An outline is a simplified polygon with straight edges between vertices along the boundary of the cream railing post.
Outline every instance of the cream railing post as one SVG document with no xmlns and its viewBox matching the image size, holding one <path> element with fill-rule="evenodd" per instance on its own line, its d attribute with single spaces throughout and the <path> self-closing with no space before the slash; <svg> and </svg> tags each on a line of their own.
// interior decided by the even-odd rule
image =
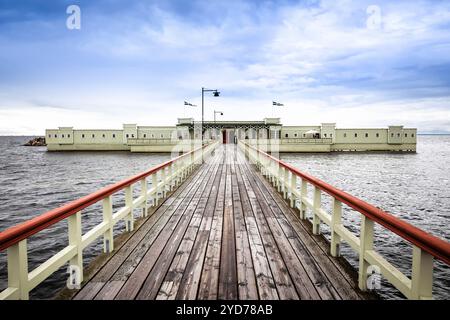
<svg viewBox="0 0 450 320">
<path fill-rule="evenodd" d="M 133 203 L 133 190 L 132 185 L 130 185 L 125 188 L 125 203 L 126 207 L 128 207 L 130 211 L 128 215 L 125 219 L 126 227 L 126 231 L 130 232 L 134 230 L 134 226 Z"/>
<path fill-rule="evenodd" d="M 296 199 L 295 192 L 297 188 L 297 176 L 292 172 L 291 171 L 290 188 L 290 204 L 291 208 L 295 208 L 296 203 Z"/>
<path fill-rule="evenodd" d="M 331 219 L 331 247 L 330 251 L 332 256 L 335 257 L 340 256 L 340 244 L 341 240 L 339 235 L 336 232 L 336 227 L 342 224 L 342 203 L 335 198 L 333 198 L 333 209 Z"/>
<path fill-rule="evenodd" d="M 162 167 L 161 174 L 162 189 L 162 193 L 161 195 L 163 199 L 166 197 L 167 187 L 167 172 L 166 174 L 167 169 L 165 166 L 163 169 Z"/>
<path fill-rule="evenodd" d="M 114 246 L 113 233 L 113 229 L 114 225 L 112 215 L 112 196 L 107 196 L 109 197 L 104 198 L 102 202 L 103 208 L 103 221 L 107 223 L 108 224 L 108 228 L 104 234 L 103 238 L 104 242 L 104 252 L 108 253 L 113 251 Z"/>
<path fill-rule="evenodd" d="M 168 179 L 169 191 L 172 191 L 173 183 L 173 162 L 169 164 L 168 169 Z"/>
<path fill-rule="evenodd" d="M 283 195 L 284 199 L 287 199 L 288 195 L 288 190 L 289 182 L 288 178 L 289 172 L 286 168 L 283 167 L 284 176 L 283 181 Z"/>
<path fill-rule="evenodd" d="M 307 183 L 305 179 L 302 179 L 301 183 L 300 202 L 300 218 L 302 219 L 306 219 L 306 205 L 304 202 L 303 198 L 306 197 L 307 197 Z"/>
<path fill-rule="evenodd" d="M 157 171 L 152 174 L 152 180 L 153 198 L 153 205 L 154 207 L 158 205 L 158 183 L 157 176 L 158 172 Z"/>
<path fill-rule="evenodd" d="M 27 244 L 27 239 L 25 239 L 11 246 L 7 250 L 7 257 L 8 279 L 8 288 L 17 288 L 17 293 L 9 298 L 15 299 L 29 300 L 28 281 L 28 267 Z"/>
<path fill-rule="evenodd" d="M 433 270 L 433 256 L 418 247 L 413 245 L 412 273 L 411 282 L 411 299 L 432 299 Z"/>
<path fill-rule="evenodd" d="M 361 221 L 360 243 L 359 260 L 359 273 L 358 282 L 359 288 L 363 291 L 367 291 L 367 271 L 369 264 L 365 259 L 365 252 L 373 249 L 374 227 L 374 222 L 365 216 L 363 214 Z"/>
<path fill-rule="evenodd" d="M 147 216 L 148 212 L 148 194 L 147 196 L 148 189 L 147 180 L 145 176 L 141 181 L 141 195 L 144 199 L 143 206 L 143 212 L 142 216 L 145 217 Z"/>
<path fill-rule="evenodd" d="M 320 219 L 318 215 L 318 212 L 321 207 L 321 190 L 317 187 L 315 185 L 314 189 L 313 208 L 313 222 L 312 220 L 313 228 L 313 234 L 317 235 L 320 234 Z"/>
<path fill-rule="evenodd" d="M 69 278 L 77 281 L 71 285 L 79 286 L 83 280 L 83 257 L 82 236 L 81 211 L 68 217 L 68 234 L 69 246 L 75 246 L 77 251 L 76 255 L 70 259 L 69 264 L 69 272 L 75 273 L 75 277 L 72 277 L 72 273 Z"/>
</svg>

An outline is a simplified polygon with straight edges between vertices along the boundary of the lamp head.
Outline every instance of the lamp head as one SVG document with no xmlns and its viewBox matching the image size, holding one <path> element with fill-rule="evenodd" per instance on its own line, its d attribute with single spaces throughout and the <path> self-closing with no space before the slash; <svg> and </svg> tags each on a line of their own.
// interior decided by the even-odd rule
<svg viewBox="0 0 450 320">
<path fill-rule="evenodd" d="M 216 91 L 213 92 L 213 96 L 215 97 L 219 97 L 220 96 L 220 92 L 216 90 Z"/>
</svg>

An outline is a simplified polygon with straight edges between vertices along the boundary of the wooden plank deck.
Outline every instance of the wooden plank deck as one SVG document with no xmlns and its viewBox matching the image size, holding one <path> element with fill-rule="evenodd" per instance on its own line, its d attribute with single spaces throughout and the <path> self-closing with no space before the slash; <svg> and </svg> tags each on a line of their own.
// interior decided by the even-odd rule
<svg viewBox="0 0 450 320">
<path fill-rule="evenodd" d="M 321 236 L 314 236 L 306 222 L 299 220 L 296 213 L 253 166 L 248 163 L 241 152 L 233 145 L 218 147 L 212 158 L 204 164 L 154 211 L 105 262 L 101 263 L 90 278 L 72 299 L 303 299 L 364 299 L 368 297 L 357 289 L 354 273 L 339 259 L 332 258 L 327 253 L 327 244 Z"/>
</svg>

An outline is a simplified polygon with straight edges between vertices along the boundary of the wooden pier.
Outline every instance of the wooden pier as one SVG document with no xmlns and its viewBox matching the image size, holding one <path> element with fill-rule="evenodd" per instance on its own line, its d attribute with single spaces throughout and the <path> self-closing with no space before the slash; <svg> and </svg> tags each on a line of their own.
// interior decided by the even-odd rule
<svg viewBox="0 0 450 320">
<path fill-rule="evenodd" d="M 101 267 L 76 295 L 74 299 L 318 299 L 360 299 L 365 296 L 356 289 L 357 285 L 347 269 L 338 259 L 328 256 L 321 240 L 311 234 L 307 227 L 298 219 L 298 215 L 249 163 L 233 145 L 216 149 L 215 155 L 199 168 L 195 174 L 170 196 Z"/>
<path fill-rule="evenodd" d="M 409 299 L 432 299 L 433 267 L 434 258 L 450 265 L 450 243 L 429 234 L 377 208 L 291 166 L 244 141 L 239 141 L 238 145 L 212 142 L 172 159 L 149 170 L 88 195 L 0 233 L 0 251 L 7 249 L 8 265 L 8 287 L 0 293 L 0 299 L 28 299 L 31 291 L 60 268 L 69 265 L 68 289 L 64 289 L 59 298 L 82 300 L 181 299 L 239 300 L 312 299 L 316 300 L 371 299 L 378 297 L 369 292 L 371 269 L 375 269 Z M 27 238 L 65 219 L 68 221 L 68 245 L 32 271 L 28 270 Z M 374 223 L 412 243 L 413 252 L 410 278 L 404 274 L 384 258 L 374 247 Z M 82 234 L 82 210 L 102 201 L 103 222 Z M 83 262 L 83 250 L 99 238 L 103 238 L 105 252 L 86 269 Z M 352 233 L 342 222 L 343 204 L 362 214 L 359 234 Z M 359 256 L 359 271 L 354 270 L 340 254 L 340 242 L 346 242 Z M 125 222 L 127 232 L 114 239 L 114 226 L 121 221 Z M 322 195 L 332 196 L 332 212 L 327 212 L 322 206 Z M 123 190 L 125 198 L 123 207 L 113 210 L 113 203 Z M 331 242 L 321 235 L 322 224 L 328 225 L 331 232 Z M 135 185 L 140 185 L 138 198 L 132 191 Z M 307 190 L 312 187 L 313 199 L 308 198 Z M 140 209 L 141 217 L 136 221 L 136 212 Z"/>
</svg>

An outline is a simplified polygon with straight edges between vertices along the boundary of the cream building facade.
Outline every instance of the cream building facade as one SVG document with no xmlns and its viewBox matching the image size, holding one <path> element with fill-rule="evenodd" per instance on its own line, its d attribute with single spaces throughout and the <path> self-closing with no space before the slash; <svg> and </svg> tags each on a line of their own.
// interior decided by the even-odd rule
<svg viewBox="0 0 450 320">
<path fill-rule="evenodd" d="M 219 140 L 223 143 L 236 143 L 240 138 L 265 150 L 275 152 L 330 152 L 353 151 L 392 151 L 415 152 L 417 141 L 417 129 L 400 126 L 390 126 L 386 128 L 337 128 L 335 123 L 325 123 L 315 126 L 283 126 L 278 118 L 266 118 L 262 121 L 205 121 L 203 124 L 204 140 Z M 172 152 L 177 149 L 181 152 L 188 150 L 201 143 L 202 124 L 191 118 L 179 118 L 176 126 L 139 126 L 135 124 L 124 124 L 122 129 L 75 129 L 71 127 L 64 127 L 46 130 L 46 140 L 48 151 L 120 151 L 143 152 Z"/>
</svg>

